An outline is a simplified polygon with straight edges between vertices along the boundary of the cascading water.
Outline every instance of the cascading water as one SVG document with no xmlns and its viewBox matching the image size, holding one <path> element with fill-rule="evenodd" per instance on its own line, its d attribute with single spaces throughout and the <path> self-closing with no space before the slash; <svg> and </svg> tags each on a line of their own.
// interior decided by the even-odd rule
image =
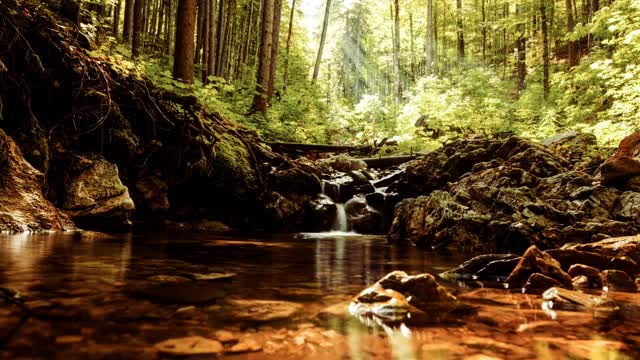
<svg viewBox="0 0 640 360">
<path fill-rule="evenodd" d="M 330 230 L 338 232 L 349 232 L 349 225 L 344 203 L 340 202 L 340 183 L 335 183 L 323 181 L 322 186 L 323 195 L 330 199 L 336 206 L 336 214 Z"/>
<path fill-rule="evenodd" d="M 342 203 L 336 203 L 336 216 L 331 230 L 334 231 L 347 232 L 348 230 L 347 213 L 346 215 L 345 205 Z"/>
</svg>

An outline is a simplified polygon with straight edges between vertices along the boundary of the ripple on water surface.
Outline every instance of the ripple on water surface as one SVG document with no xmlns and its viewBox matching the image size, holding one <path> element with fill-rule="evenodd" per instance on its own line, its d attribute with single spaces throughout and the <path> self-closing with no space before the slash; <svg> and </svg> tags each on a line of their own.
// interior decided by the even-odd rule
<svg viewBox="0 0 640 360">
<path fill-rule="evenodd" d="M 157 359 L 160 353 L 175 351 L 202 351 L 225 356 L 236 354 L 258 359 L 427 358 L 460 359 L 483 355 L 495 358 L 609 358 L 623 353 L 635 358 L 640 340 L 633 330 L 638 328 L 638 310 L 630 305 L 619 307 L 619 311 L 556 311 L 555 321 L 541 310 L 539 298 L 501 290 L 455 288 L 458 297 L 478 308 L 477 316 L 421 327 L 370 323 L 371 329 L 346 313 L 352 297 L 392 270 L 402 270 L 412 274 L 427 272 L 438 273 L 458 264 L 467 257 L 434 255 L 411 247 L 401 249 L 388 246 L 384 237 L 342 233 L 303 234 L 248 238 L 221 237 L 201 234 L 140 233 L 131 235 L 108 236 L 97 233 L 0 235 L 0 287 L 4 288 L 0 302 L 0 347 L 2 359 L 105 359 L 110 358 Z M 621 295 L 621 304 L 639 302 L 635 295 Z"/>
</svg>

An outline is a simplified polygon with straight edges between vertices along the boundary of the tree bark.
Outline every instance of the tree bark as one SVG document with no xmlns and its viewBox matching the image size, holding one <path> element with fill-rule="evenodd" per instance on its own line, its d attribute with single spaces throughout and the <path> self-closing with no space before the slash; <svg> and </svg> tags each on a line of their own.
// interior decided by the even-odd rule
<svg viewBox="0 0 640 360">
<path fill-rule="evenodd" d="M 326 5 L 322 31 L 320 42 L 317 55 L 316 61 L 312 78 L 312 84 L 314 84 L 317 80 L 322 59 L 323 51 L 325 43 L 329 20 L 330 14 L 331 0 L 326 0 Z"/>
<path fill-rule="evenodd" d="M 201 57 L 201 52 L 203 48 L 203 40 L 205 28 L 204 25 L 204 19 L 206 11 L 206 0 L 198 0 L 197 19 L 197 23 L 196 27 L 197 31 L 197 37 L 195 51 L 195 64 L 199 64 Z M 205 57 L 204 53 L 202 53 L 202 57 Z"/>
<path fill-rule="evenodd" d="M 543 39 L 543 96 L 545 101 L 547 101 L 549 96 L 549 72 L 550 68 L 549 49 L 549 43 L 547 23 L 546 4 L 546 0 L 540 0 L 541 26 L 542 33 Z"/>
<path fill-rule="evenodd" d="M 577 65 L 579 60 L 578 57 L 577 45 L 575 41 L 569 40 L 567 45 L 568 55 L 568 61 L 569 67 L 573 67 Z M 567 32 L 573 32 L 575 25 L 573 14 L 573 9 L 572 0 L 566 0 L 567 28 Z"/>
<path fill-rule="evenodd" d="M 216 52 L 215 71 L 215 75 L 221 77 L 223 70 L 224 44 L 225 37 L 224 18 L 225 20 L 224 11 L 224 0 L 219 0 L 218 7 L 218 14 L 216 36 L 217 37 L 216 42 L 217 49 Z"/>
<path fill-rule="evenodd" d="M 281 17 L 282 0 L 275 0 L 273 25 L 272 42 L 271 53 L 270 70 L 268 86 L 268 99 L 270 100 L 273 96 L 274 92 L 275 74 L 276 74 L 277 62 L 279 43 L 279 37 Z"/>
<path fill-rule="evenodd" d="M 173 31 L 175 18 L 174 9 L 174 0 L 165 0 L 167 5 L 166 16 L 165 44 L 164 51 L 165 55 L 171 56 L 172 45 L 173 43 L 174 29 Z"/>
<path fill-rule="evenodd" d="M 127 44 L 130 44 L 132 40 L 133 28 L 134 10 L 135 0 L 126 0 L 125 5 L 124 21 L 123 32 L 123 37 L 122 41 Z"/>
<path fill-rule="evenodd" d="M 483 66 L 486 66 L 486 50 L 487 40 L 486 19 L 486 11 L 485 0 L 480 0 L 482 1 L 481 5 L 482 19 L 482 62 Z"/>
<path fill-rule="evenodd" d="M 525 20 L 518 20 L 519 22 L 516 28 L 517 34 L 516 44 L 517 54 L 517 63 L 518 85 L 518 90 L 521 91 L 525 89 L 526 85 L 526 76 L 527 72 L 526 67 L 526 47 Z M 516 13 L 518 16 L 522 16 L 522 10 L 521 5 L 516 5 Z"/>
<path fill-rule="evenodd" d="M 462 2 L 462 0 L 456 0 L 457 13 L 456 16 L 457 40 L 457 45 L 458 59 L 460 63 L 465 63 L 465 47 L 463 25 Z"/>
<path fill-rule="evenodd" d="M 117 0 L 115 4 L 113 22 L 113 33 L 117 41 L 119 38 L 119 34 L 120 16 L 122 0 Z"/>
<path fill-rule="evenodd" d="M 257 75 L 257 92 L 254 98 L 254 102 L 253 106 L 254 110 L 265 114 L 268 107 L 268 92 L 271 58 L 271 51 L 273 36 L 274 0 L 264 0 L 262 12 L 261 37 L 261 42 L 259 52 L 259 59 Z"/>
<path fill-rule="evenodd" d="M 284 66 L 283 87 L 283 91 L 285 91 L 288 84 L 289 67 L 290 47 L 291 49 L 292 34 L 294 18 L 295 12 L 296 0 L 292 0 L 291 10 L 287 36 L 286 49 L 286 53 Z"/>
<path fill-rule="evenodd" d="M 427 28 L 426 51 L 426 57 L 425 61 L 426 69 L 426 75 L 432 75 L 433 57 L 433 0 L 428 0 L 427 5 Z"/>
<path fill-rule="evenodd" d="M 202 52 L 201 57 L 202 61 L 201 72 L 201 79 L 202 83 L 206 85 L 208 82 L 208 64 L 210 61 L 209 54 L 210 56 L 209 47 L 209 36 L 211 36 L 209 23 L 210 13 L 212 11 L 211 6 L 210 0 L 202 0 L 203 9 L 203 13 L 201 27 L 202 25 L 202 32 L 200 41 L 202 42 L 201 47 L 202 47 L 201 52 Z M 196 57 L 200 56 L 199 51 L 196 51 Z M 196 58 L 196 64 L 198 61 Z"/>
<path fill-rule="evenodd" d="M 208 24 L 209 28 L 208 45 L 208 53 L 207 72 L 208 76 L 214 75 L 215 73 L 216 44 L 216 7 L 217 3 L 216 0 L 205 0 L 210 2 L 210 7 Z"/>
<path fill-rule="evenodd" d="M 180 0 L 178 3 L 178 10 L 176 26 L 176 36 L 173 74 L 175 78 L 189 84 L 193 82 L 193 65 L 195 46 L 194 41 L 196 9 L 196 0 Z"/>
<path fill-rule="evenodd" d="M 394 0 L 394 48 L 393 52 L 394 70 L 395 80 L 394 93 L 395 103 L 401 103 L 402 93 L 401 75 L 400 68 L 400 34 L 399 11 L 399 0 Z"/>
<path fill-rule="evenodd" d="M 145 4 L 145 0 L 135 0 L 134 13 L 133 11 L 134 22 L 133 26 L 132 47 L 132 56 L 135 60 L 137 58 L 141 55 L 142 45 L 142 37 L 144 25 L 144 16 L 143 16 Z"/>
</svg>

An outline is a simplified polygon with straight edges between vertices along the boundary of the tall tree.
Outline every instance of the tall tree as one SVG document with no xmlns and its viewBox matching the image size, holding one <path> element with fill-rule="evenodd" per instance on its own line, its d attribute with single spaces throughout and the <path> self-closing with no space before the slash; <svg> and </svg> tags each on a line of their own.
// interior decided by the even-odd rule
<svg viewBox="0 0 640 360">
<path fill-rule="evenodd" d="M 203 44 L 204 32 L 208 30 L 205 26 L 204 22 L 206 10 L 206 6 L 205 0 L 198 0 L 197 20 L 196 31 L 197 41 L 196 39 L 195 56 L 195 63 L 199 64 L 201 59 L 200 55 L 203 48 Z M 202 54 L 203 58 L 206 55 Z"/>
<path fill-rule="evenodd" d="M 269 104 L 268 93 L 271 58 L 271 50 L 273 38 L 273 29 L 274 7 L 275 3 L 274 0 L 263 0 L 261 32 L 261 40 L 259 52 L 259 56 L 257 76 L 257 91 L 254 98 L 253 109 L 262 113 L 265 114 Z"/>
<path fill-rule="evenodd" d="M 180 0 L 178 3 L 178 9 L 176 25 L 176 34 L 173 75 L 175 79 L 180 79 L 184 82 L 189 84 L 193 82 L 194 57 L 195 46 L 194 42 L 196 15 L 196 0 Z"/>
<path fill-rule="evenodd" d="M 206 65 L 207 69 L 207 76 L 215 75 L 216 41 L 216 7 L 217 3 L 216 0 L 206 0 L 210 2 L 210 7 L 208 23 L 209 29 L 208 28 L 209 34 L 207 38 L 208 40 L 208 60 Z"/>
<path fill-rule="evenodd" d="M 174 0 L 165 0 L 166 6 L 166 22 L 165 24 L 166 28 L 165 33 L 164 54 L 170 56 L 173 42 L 173 38 L 174 32 L 173 30 L 174 26 Z"/>
<path fill-rule="evenodd" d="M 577 45 L 575 41 L 569 40 L 567 45 L 568 49 L 568 62 L 570 67 L 576 66 L 579 60 L 578 56 Z M 573 32 L 575 25 L 573 14 L 573 9 L 572 0 L 565 0 L 566 7 L 567 27 L 567 32 Z"/>
<path fill-rule="evenodd" d="M 285 91 L 288 83 L 289 67 L 289 62 L 290 52 L 292 37 L 293 25 L 295 12 L 296 0 L 292 1 L 290 16 L 289 21 L 287 38 L 286 45 L 286 55 L 284 61 L 285 61 L 284 65 L 283 88 Z"/>
<path fill-rule="evenodd" d="M 276 73 L 278 52 L 279 44 L 279 39 L 281 16 L 282 0 L 275 0 L 274 9 L 273 29 L 272 38 L 270 69 L 268 85 L 268 99 L 271 99 L 274 93 L 275 73 Z"/>
<path fill-rule="evenodd" d="M 394 74 L 394 98 L 396 103 L 400 103 L 402 96 L 402 87 L 400 65 L 400 32 L 399 9 L 399 0 L 394 0 L 394 38 L 393 45 L 394 47 L 393 52 Z"/>
<path fill-rule="evenodd" d="M 326 39 L 330 14 L 331 2 L 333 0 L 326 0 L 326 4 L 322 30 L 320 42 L 317 55 L 316 61 L 312 78 L 312 83 L 315 83 L 318 77 L 320 66 L 322 59 L 324 47 Z"/>
<path fill-rule="evenodd" d="M 127 43 L 127 44 L 131 43 L 133 31 L 133 27 L 134 11 L 135 0 L 126 0 L 125 3 L 124 24 L 123 29 L 123 42 Z"/>
<path fill-rule="evenodd" d="M 427 0 L 427 28 L 426 51 L 426 60 L 425 58 L 426 72 L 428 75 L 432 74 L 433 56 L 433 0 Z"/>
<path fill-rule="evenodd" d="M 216 42 L 217 48 L 216 52 L 215 73 L 216 76 L 222 77 L 223 73 L 223 61 L 224 47 L 225 33 L 224 18 L 225 0 L 219 0 L 218 5 L 219 8 L 218 11 L 216 36 L 217 36 Z"/>
<path fill-rule="evenodd" d="M 456 0 L 456 6 L 457 10 L 456 15 L 456 25 L 457 41 L 457 45 L 458 59 L 461 64 L 465 61 L 465 46 L 463 24 L 462 0 Z"/>
<path fill-rule="evenodd" d="M 549 70 L 550 66 L 549 51 L 549 39 L 547 25 L 547 19 L 546 0 L 540 0 L 541 27 L 543 39 L 543 92 L 544 100 L 547 101 L 549 96 Z"/>
<path fill-rule="evenodd" d="M 516 7 L 516 15 L 520 17 L 517 24 L 516 29 L 517 34 L 516 41 L 517 59 L 516 66 L 518 78 L 518 90 L 523 91 L 526 86 L 526 76 L 527 72 L 526 65 L 526 32 L 525 25 L 526 17 L 523 16 L 522 5 L 518 4 Z"/>
<path fill-rule="evenodd" d="M 122 0 L 117 0 L 115 3 L 114 13 L 113 22 L 113 32 L 116 39 L 120 38 L 119 37 L 119 30 L 120 16 Z"/>
<path fill-rule="evenodd" d="M 144 19 L 143 15 L 145 4 L 145 0 L 135 0 L 134 13 L 134 19 L 132 41 L 132 56 L 134 59 L 139 57 L 141 53 L 142 47 L 142 37 L 144 30 Z"/>
</svg>

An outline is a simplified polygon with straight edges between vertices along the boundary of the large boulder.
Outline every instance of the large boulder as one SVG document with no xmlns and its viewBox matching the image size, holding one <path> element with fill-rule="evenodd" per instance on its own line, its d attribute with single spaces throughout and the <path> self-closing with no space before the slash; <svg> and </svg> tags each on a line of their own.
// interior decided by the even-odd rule
<svg viewBox="0 0 640 360">
<path fill-rule="evenodd" d="M 506 280 L 509 288 L 518 288 L 524 286 L 532 274 L 538 273 L 555 280 L 563 286 L 567 288 L 572 288 L 572 279 L 566 272 L 562 270 L 560 263 L 547 254 L 541 251 L 535 246 L 531 246 L 523 255 L 519 262 Z"/>
<path fill-rule="evenodd" d="M 50 231 L 48 230 L 60 231 L 73 229 L 74 225 L 67 215 L 55 208 L 45 197 L 42 190 L 42 186 L 45 176 L 26 161 L 16 143 L 0 128 L 0 232 Z"/>
<path fill-rule="evenodd" d="M 369 206 L 365 197 L 354 197 L 345 204 L 345 209 L 347 216 L 347 220 L 351 227 L 356 232 L 366 234 L 381 234 L 383 231 L 384 222 L 383 215 L 373 207 Z"/>
<path fill-rule="evenodd" d="M 579 244 L 567 247 L 568 249 L 572 249 L 589 252 L 602 254 L 614 257 L 621 257 L 623 256 L 631 259 L 637 263 L 640 263 L 640 235 L 633 236 L 627 236 L 607 239 L 597 242 L 585 244 Z"/>
<path fill-rule="evenodd" d="M 118 166 L 107 161 L 103 156 L 98 154 L 78 155 L 62 150 L 58 148 L 54 164 L 52 168 L 53 176 L 58 180 L 57 184 L 53 184 L 53 192 L 57 197 L 59 206 L 81 227 L 86 229 L 119 230 L 125 229 L 131 226 L 130 217 L 135 210 L 135 206 L 129 194 L 128 188 L 120 181 Z"/>
<path fill-rule="evenodd" d="M 627 189 L 627 183 L 631 182 L 635 182 L 637 177 L 640 177 L 640 131 L 626 137 L 620 144 L 617 152 L 610 158 L 605 161 L 600 168 L 600 180 L 603 185 L 610 186 L 615 186 L 623 189 Z"/>
</svg>

